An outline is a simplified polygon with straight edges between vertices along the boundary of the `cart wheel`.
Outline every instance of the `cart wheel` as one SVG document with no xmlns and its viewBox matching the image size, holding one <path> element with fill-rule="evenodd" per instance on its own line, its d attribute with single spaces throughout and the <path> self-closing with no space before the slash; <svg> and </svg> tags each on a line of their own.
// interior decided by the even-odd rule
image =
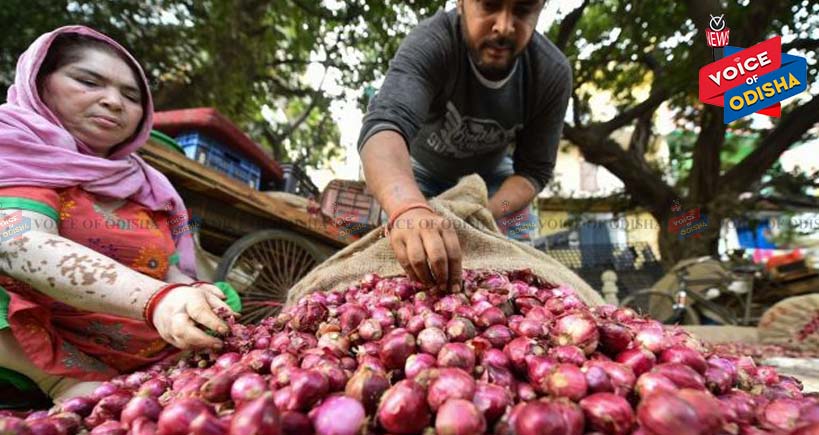
<svg viewBox="0 0 819 435">
<path fill-rule="evenodd" d="M 223 256 L 216 270 L 216 280 L 229 282 L 241 296 L 243 308 L 241 323 L 255 323 L 267 317 L 276 315 L 285 301 L 291 287 L 314 267 L 328 257 L 327 253 L 314 243 L 300 235 L 286 230 L 263 230 L 246 235 L 231 245 Z"/>
</svg>

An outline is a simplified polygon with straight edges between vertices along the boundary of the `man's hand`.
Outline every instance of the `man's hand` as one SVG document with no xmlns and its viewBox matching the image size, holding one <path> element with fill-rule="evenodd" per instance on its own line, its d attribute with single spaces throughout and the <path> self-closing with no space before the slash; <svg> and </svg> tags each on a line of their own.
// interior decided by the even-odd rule
<svg viewBox="0 0 819 435">
<path fill-rule="evenodd" d="M 436 214 L 424 209 L 412 209 L 400 215 L 396 220 L 389 234 L 390 242 L 397 259 L 400 264 L 410 278 L 430 286 L 436 286 L 441 290 L 460 292 L 462 279 L 461 250 L 458 238 L 452 223 Z"/>
<path fill-rule="evenodd" d="M 159 302 L 153 315 L 153 323 L 161 337 L 166 341 L 179 349 L 198 348 L 217 348 L 222 346 L 221 341 L 205 333 L 197 324 L 222 334 L 227 333 L 228 328 L 225 322 L 213 312 L 219 308 L 224 308 L 233 313 L 229 306 L 222 301 L 223 296 L 216 286 L 203 286 L 198 288 L 192 287 L 179 287 L 172 290 Z"/>
</svg>

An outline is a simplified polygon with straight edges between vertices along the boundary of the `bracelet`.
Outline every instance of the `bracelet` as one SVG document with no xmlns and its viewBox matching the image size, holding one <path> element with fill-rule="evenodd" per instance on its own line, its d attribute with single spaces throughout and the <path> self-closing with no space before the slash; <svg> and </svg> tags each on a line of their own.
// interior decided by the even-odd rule
<svg viewBox="0 0 819 435">
<path fill-rule="evenodd" d="M 157 330 L 153 324 L 152 319 L 157 304 L 172 290 L 179 287 L 189 286 L 188 284 L 178 283 L 171 283 L 173 284 L 168 284 L 162 287 L 149 298 L 143 310 L 143 317 L 147 325 L 152 329 Z"/>
<path fill-rule="evenodd" d="M 213 283 L 212 282 L 204 281 L 195 281 L 186 285 L 193 287 L 197 287 L 197 288 L 201 285 L 207 284 L 208 285 L 213 285 Z"/>
<path fill-rule="evenodd" d="M 422 208 L 434 213 L 436 212 L 426 203 L 422 202 L 416 202 L 407 204 L 401 207 L 396 210 L 391 214 L 387 224 L 384 229 L 384 235 L 385 237 L 389 235 L 389 232 L 393 226 L 396 220 L 403 214 L 413 209 Z"/>
</svg>

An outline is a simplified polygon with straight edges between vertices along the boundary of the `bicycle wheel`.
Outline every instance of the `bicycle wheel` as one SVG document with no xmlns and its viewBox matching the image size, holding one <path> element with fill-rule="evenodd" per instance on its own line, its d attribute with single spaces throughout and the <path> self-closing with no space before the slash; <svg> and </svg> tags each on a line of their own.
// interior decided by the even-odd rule
<svg viewBox="0 0 819 435">
<path fill-rule="evenodd" d="M 627 307 L 633 309 L 639 313 L 646 315 L 665 324 L 680 324 L 695 325 L 700 324 L 700 319 L 697 313 L 690 306 L 686 306 L 682 312 L 678 312 L 674 308 L 676 301 L 674 297 L 666 293 L 649 290 L 645 290 L 632 293 L 621 301 L 620 306 Z"/>
</svg>

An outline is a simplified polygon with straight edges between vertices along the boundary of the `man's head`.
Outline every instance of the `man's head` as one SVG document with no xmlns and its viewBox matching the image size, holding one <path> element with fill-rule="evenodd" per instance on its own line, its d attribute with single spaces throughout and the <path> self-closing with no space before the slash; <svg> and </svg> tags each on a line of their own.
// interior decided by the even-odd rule
<svg viewBox="0 0 819 435">
<path fill-rule="evenodd" d="M 458 0 L 457 9 L 461 20 L 463 35 L 468 47 L 470 56 L 480 72 L 492 80 L 500 79 L 508 73 L 517 57 L 524 51 L 532 36 L 545 0 Z"/>
</svg>

